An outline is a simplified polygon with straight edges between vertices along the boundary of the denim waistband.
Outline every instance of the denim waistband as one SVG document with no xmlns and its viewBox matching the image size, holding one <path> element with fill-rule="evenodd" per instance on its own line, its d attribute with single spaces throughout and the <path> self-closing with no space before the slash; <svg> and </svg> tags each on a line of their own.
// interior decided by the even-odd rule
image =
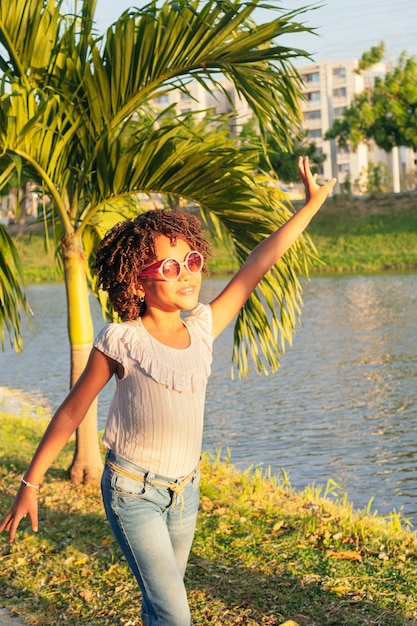
<svg viewBox="0 0 417 626">
<path fill-rule="evenodd" d="M 109 450 L 106 457 L 106 465 L 118 473 L 151 485 L 168 490 L 179 499 L 181 503 L 180 518 L 180 522 L 182 526 L 182 512 L 184 508 L 184 490 L 187 484 L 191 482 L 197 474 L 198 466 L 189 475 L 173 480 L 157 474 L 145 471 L 129 461 Z M 175 508 L 176 500 L 172 500 L 172 508 Z"/>
<path fill-rule="evenodd" d="M 112 463 L 132 474 L 136 475 L 139 480 L 143 480 L 143 482 L 151 482 L 156 481 L 166 483 L 168 484 L 182 482 L 183 480 L 197 471 L 198 466 L 189 474 L 174 478 L 155 473 L 140 467 L 109 449 L 106 454 L 106 461 L 108 460 Z"/>
</svg>

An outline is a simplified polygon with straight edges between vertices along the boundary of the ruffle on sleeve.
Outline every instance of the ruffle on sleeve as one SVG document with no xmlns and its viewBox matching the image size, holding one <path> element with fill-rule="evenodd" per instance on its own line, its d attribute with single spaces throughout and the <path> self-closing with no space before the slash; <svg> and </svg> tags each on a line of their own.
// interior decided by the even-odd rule
<svg viewBox="0 0 417 626">
<path fill-rule="evenodd" d="M 114 323 L 109 323 L 100 330 L 93 343 L 94 347 L 95 347 L 109 357 L 126 367 L 126 353 L 124 349 L 123 343 L 121 343 L 120 338 L 122 328 L 122 324 Z"/>
</svg>

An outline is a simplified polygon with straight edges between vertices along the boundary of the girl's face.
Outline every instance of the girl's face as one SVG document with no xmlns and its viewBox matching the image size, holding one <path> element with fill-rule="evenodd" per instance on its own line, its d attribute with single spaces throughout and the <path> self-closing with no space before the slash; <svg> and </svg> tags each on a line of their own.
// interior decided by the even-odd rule
<svg viewBox="0 0 417 626">
<path fill-rule="evenodd" d="M 190 273 L 186 266 L 182 265 L 180 274 L 177 280 L 171 281 L 167 281 L 158 273 L 152 274 L 140 279 L 140 283 L 148 310 L 153 307 L 168 312 L 187 310 L 194 308 L 197 304 L 201 285 L 202 276 L 201 272 L 195 273 Z M 187 254 L 192 250 L 190 246 L 184 239 L 178 239 L 176 245 L 172 245 L 168 237 L 160 234 L 155 241 L 156 258 L 151 264 L 168 258 L 172 258 L 183 263 Z"/>
</svg>

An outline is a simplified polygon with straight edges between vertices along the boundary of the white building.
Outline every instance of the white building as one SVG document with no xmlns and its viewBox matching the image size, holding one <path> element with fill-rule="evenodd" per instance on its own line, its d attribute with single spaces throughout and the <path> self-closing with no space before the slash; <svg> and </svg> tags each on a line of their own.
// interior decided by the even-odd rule
<svg viewBox="0 0 417 626">
<path fill-rule="evenodd" d="M 309 139 L 315 143 L 319 152 L 325 154 L 326 158 L 319 172 L 324 181 L 333 177 L 337 178 L 336 193 L 349 183 L 351 191 L 358 193 L 353 185 L 367 169 L 369 162 L 385 164 L 392 174 L 394 191 L 400 191 L 399 176 L 415 171 L 415 156 L 410 149 L 405 149 L 389 154 L 377 147 L 373 141 L 359 145 L 356 151 L 338 147 L 336 141 L 325 139 L 326 132 L 331 128 L 335 119 L 341 117 L 355 95 L 372 86 L 377 76 L 382 78 L 388 69 L 384 63 L 380 63 L 361 74 L 357 73 L 358 63 L 357 59 L 336 63 L 324 61 L 297 68 L 303 82 L 305 99 L 301 104 Z M 198 110 L 203 118 L 205 110 L 213 108 L 219 113 L 238 112 L 233 122 L 232 132 L 237 136 L 242 127 L 251 117 L 252 113 L 246 102 L 240 100 L 232 82 L 222 79 L 223 90 L 219 88 L 209 92 L 196 81 L 188 84 L 189 95 L 185 92 L 170 92 L 153 101 L 156 107 L 163 109 L 174 103 L 177 113 L 185 113 Z"/>
<path fill-rule="evenodd" d="M 231 121 L 232 126 L 231 129 L 234 136 L 239 135 L 241 130 L 244 125 L 252 116 L 252 111 L 246 102 L 240 99 L 232 82 L 225 79 L 218 79 L 222 86 L 209 91 L 204 89 L 200 83 L 195 80 L 187 85 L 188 92 L 179 90 L 166 93 L 157 98 L 153 102 L 155 107 L 163 110 L 174 103 L 177 114 L 185 114 L 192 111 L 201 111 L 196 119 L 202 119 L 208 109 L 213 109 L 218 113 L 230 113 L 237 110 L 237 115 Z"/>
<path fill-rule="evenodd" d="M 372 142 L 360 144 L 355 152 L 351 151 L 347 148 L 339 148 L 335 140 L 325 140 L 326 132 L 331 128 L 335 119 L 342 116 L 356 94 L 373 85 L 376 76 L 383 77 L 386 71 L 386 64 L 379 64 L 363 74 L 357 74 L 358 60 L 351 60 L 343 62 L 333 63 L 324 61 L 297 68 L 303 81 L 305 100 L 300 104 L 305 117 L 305 123 L 309 138 L 315 142 L 318 150 L 327 156 L 322 167 L 321 175 L 326 180 L 332 177 L 337 178 L 339 188 L 348 181 L 352 183 L 359 178 L 361 171 L 367 168 L 370 160 L 376 164 L 382 162 L 391 168 L 391 156 L 379 148 Z"/>
</svg>

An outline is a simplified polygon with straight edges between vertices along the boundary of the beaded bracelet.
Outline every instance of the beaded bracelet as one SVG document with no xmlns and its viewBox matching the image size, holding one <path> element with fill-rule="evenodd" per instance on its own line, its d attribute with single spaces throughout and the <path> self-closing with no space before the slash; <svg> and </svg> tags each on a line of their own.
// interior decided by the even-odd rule
<svg viewBox="0 0 417 626">
<path fill-rule="evenodd" d="M 30 487 L 35 489 L 38 490 L 40 489 L 40 485 L 35 485 L 25 480 L 22 476 L 21 481 L 21 483 L 25 485 L 26 487 Z"/>
</svg>

